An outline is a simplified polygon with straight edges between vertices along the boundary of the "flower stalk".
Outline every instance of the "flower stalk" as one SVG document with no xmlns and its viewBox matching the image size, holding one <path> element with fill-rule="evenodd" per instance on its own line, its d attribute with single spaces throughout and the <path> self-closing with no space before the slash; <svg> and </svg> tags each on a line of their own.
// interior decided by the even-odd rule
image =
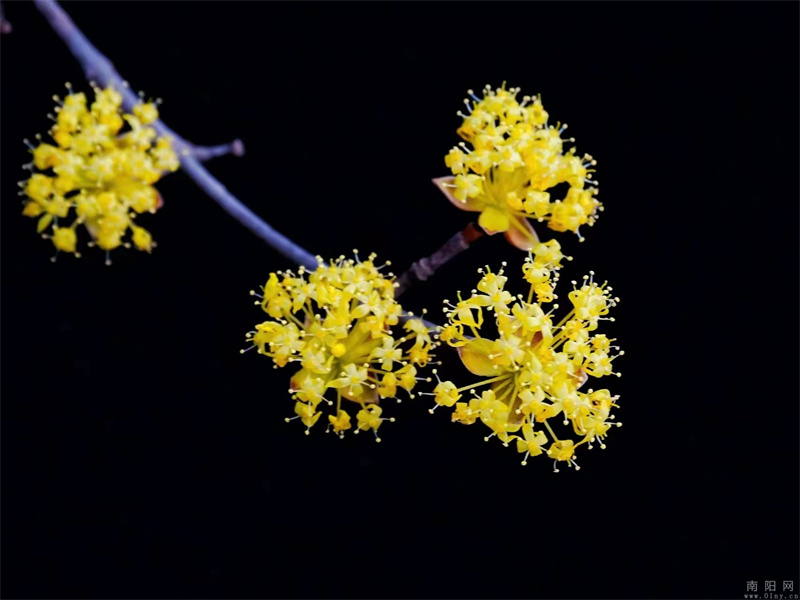
<svg viewBox="0 0 800 600">
<path fill-rule="evenodd" d="M 411 265 L 408 270 L 398 277 L 395 297 L 399 297 L 416 282 L 427 281 L 438 269 L 464 251 L 484 236 L 482 231 L 475 227 L 474 223 L 470 223 L 465 228 L 454 235 L 439 249 L 430 256 L 422 258 Z"/>
</svg>

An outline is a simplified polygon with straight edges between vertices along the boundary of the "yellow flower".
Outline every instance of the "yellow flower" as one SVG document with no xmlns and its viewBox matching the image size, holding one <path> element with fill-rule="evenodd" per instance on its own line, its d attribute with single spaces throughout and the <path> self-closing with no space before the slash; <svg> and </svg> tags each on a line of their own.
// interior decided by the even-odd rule
<svg viewBox="0 0 800 600">
<path fill-rule="evenodd" d="M 435 406 L 428 411 L 433 414 L 436 408 L 440 406 L 451 407 L 460 399 L 461 395 L 454 384 L 449 381 L 443 381 L 439 378 L 436 368 L 433 372 L 439 382 L 432 394 L 423 392 L 422 394 L 434 395 Z"/>
<path fill-rule="evenodd" d="M 156 106 L 152 103 L 148 103 L 146 104 L 139 104 L 133 108 L 132 112 L 139 120 L 143 124 L 150 124 L 157 120 L 159 115 Z"/>
<path fill-rule="evenodd" d="M 472 403 L 458 402 L 455 405 L 455 409 L 451 417 L 452 421 L 464 424 L 472 424 L 478 419 L 479 411 L 474 410 L 471 404 Z"/>
<path fill-rule="evenodd" d="M 305 433 L 308 435 L 311 427 L 317 422 L 321 415 L 321 413 L 317 411 L 315 406 L 299 401 L 295 403 L 295 408 L 294 410 L 297 416 L 293 418 L 300 418 L 303 424 L 305 424 L 307 428 Z M 286 418 L 287 423 L 293 419 L 291 418 Z"/>
<path fill-rule="evenodd" d="M 539 241 L 529 221 L 533 217 L 557 232 L 572 231 L 582 240 L 579 228 L 584 225 L 593 225 L 602 206 L 596 199 L 597 182 L 591 178 L 595 162 L 589 154 L 578 158 L 574 148 L 565 151 L 563 145 L 562 134 L 567 125 L 547 125 L 548 116 L 541 104 L 541 97 L 524 96 L 521 103 L 516 100 L 519 89 L 505 89 L 505 85 L 495 90 L 485 87 L 483 99 L 469 91 L 468 114 L 459 113 L 464 122 L 457 132 L 473 149 L 464 144 L 449 151 L 444 162 L 454 175 L 433 180 L 451 202 L 460 209 L 480 213 L 478 224 L 490 235 L 503 232 L 510 243 L 527 251 Z M 570 187 L 563 200 L 552 200 L 547 190 L 563 183 Z"/>
<path fill-rule="evenodd" d="M 125 239 L 129 232 L 134 246 L 149 253 L 155 245 L 149 232 L 134 223 L 135 216 L 145 212 L 154 213 L 162 204 L 160 196 L 152 186 L 164 173 L 178 170 L 179 161 L 168 139 L 158 138 L 155 129 L 148 125 L 158 118 L 158 111 L 152 103 L 139 104 L 133 108 L 133 114 L 122 114 L 122 97 L 116 90 L 110 89 L 95 89 L 95 101 L 89 105 L 84 93 L 71 93 L 58 102 L 56 123 L 50 133 L 56 145 L 41 142 L 32 148 L 33 160 L 30 166 L 43 172 L 35 173 L 25 182 L 23 192 L 28 198 L 22 215 L 39 218 L 37 229 L 41 234 L 52 225 L 54 234 L 44 236 L 51 239 L 57 250 L 77 254 L 77 227 L 83 224 L 92 239 L 91 243 L 108 252 L 122 245 L 131 246 Z M 59 227 L 58 219 L 67 217 L 74 208 L 75 218 L 68 228 Z"/>
<path fill-rule="evenodd" d="M 341 373 L 342 377 L 333 380 L 329 383 L 329 387 L 338 389 L 344 387 L 347 391 L 347 395 L 354 397 L 361 396 L 364 392 L 364 386 L 361 384 L 366 381 L 368 377 L 367 368 L 359 368 L 354 364 L 351 363 L 346 365 Z"/>
<path fill-rule="evenodd" d="M 349 401 L 362 407 L 356 416 L 359 429 L 376 431 L 382 421 L 380 399 L 396 397 L 399 387 L 411 395 L 418 382 L 417 367 L 424 367 L 431 359 L 436 344 L 422 319 L 408 318 L 403 325 L 405 335 L 393 333 L 392 328 L 399 329 L 402 308 L 394 299 L 394 278 L 392 274 L 383 275 L 374 262 L 375 254 L 361 261 L 356 251 L 356 260 L 341 257 L 327 265 L 319 257 L 317 269 L 271 273 L 263 287 L 257 303 L 270 319 L 259 324 L 245 337 L 259 354 L 270 357 L 278 368 L 297 362 L 301 368 L 292 376 L 290 390 L 293 398 L 305 407 L 293 418 L 301 418 L 308 428 L 317 411 L 335 403 L 325 395 L 336 395 L 335 407 L 328 416 L 329 425 L 339 436 L 350 427 L 350 417 L 342 407 L 343 401 Z"/>
<path fill-rule="evenodd" d="M 77 241 L 74 229 L 69 227 L 64 228 L 60 227 L 54 227 L 53 232 L 53 242 L 55 247 L 60 251 L 72 253 L 76 253 L 76 243 Z"/>
<path fill-rule="evenodd" d="M 558 473 L 557 462 L 560 461 L 565 461 L 575 466 L 576 471 L 581 468 L 572 460 L 576 446 L 572 440 L 556 440 L 551 446 L 546 453 L 556 461 L 554 465 L 554 471 Z"/>
<path fill-rule="evenodd" d="M 514 296 L 505 289 L 508 279 L 501 268 L 496 274 L 487 267 L 480 270 L 482 277 L 470 297 L 446 308 L 448 321 L 441 329 L 440 340 L 456 348 L 464 366 L 482 380 L 459 388 L 452 382 L 439 382 L 433 392 L 437 405 L 453 407 L 452 421 L 468 425 L 480 421 L 492 431 L 485 439 L 496 437 L 505 445 L 516 440 L 516 451 L 524 454 L 523 465 L 529 457 L 545 454 L 544 447 L 551 442 L 546 454 L 556 461 L 577 467 L 575 452 L 581 445 L 599 441 L 602 446 L 610 426 L 619 425 L 611 411 L 618 399 L 605 389 L 580 391 L 590 376 L 596 378 L 614 374 L 613 361 L 624 353 L 604 334 L 592 334 L 619 300 L 610 295 L 611 287 L 595 284 L 592 272 L 579 287 L 575 281 L 568 297 L 573 308 L 556 324 L 551 317 L 558 304 L 548 311 L 542 306 L 554 298 L 535 298 L 537 286 L 555 287 L 557 272 L 564 259 L 557 242 L 538 243 L 529 253 L 522 270 L 529 287 L 528 296 Z M 578 441 L 558 436 L 551 425 L 554 419 L 560 420 L 582 438 Z M 484 311 L 494 314 L 492 333 L 483 337 Z M 467 390 L 475 396 L 470 402 L 457 402 Z M 479 396 L 476 389 L 484 387 Z"/>
<path fill-rule="evenodd" d="M 328 415 L 329 423 L 330 423 L 329 428 L 332 427 L 334 432 L 342 438 L 345 431 L 351 428 L 351 419 L 349 414 L 344 410 L 340 410 L 337 416 Z"/>
<path fill-rule="evenodd" d="M 518 453 L 524 452 L 525 456 L 521 464 L 526 465 L 528 456 L 536 456 L 542 453 L 542 446 L 547 442 L 547 438 L 543 431 L 538 431 L 534 432 L 532 425 L 528 423 L 522 426 L 523 438 L 518 438 L 516 442 Z"/>
<path fill-rule="evenodd" d="M 139 249 L 149 252 L 152 250 L 153 244 L 152 236 L 148 231 L 141 227 L 135 226 L 131 226 L 133 231 L 132 240 L 135 246 Z"/>
<path fill-rule="evenodd" d="M 376 441 L 380 443 L 381 439 L 377 433 L 378 428 L 381 426 L 382 422 L 387 420 L 391 422 L 395 422 L 394 418 L 387 419 L 381 417 L 382 409 L 378 404 L 370 404 L 360 410 L 357 414 L 358 429 L 355 432 L 372 430 L 375 436 Z"/>
</svg>

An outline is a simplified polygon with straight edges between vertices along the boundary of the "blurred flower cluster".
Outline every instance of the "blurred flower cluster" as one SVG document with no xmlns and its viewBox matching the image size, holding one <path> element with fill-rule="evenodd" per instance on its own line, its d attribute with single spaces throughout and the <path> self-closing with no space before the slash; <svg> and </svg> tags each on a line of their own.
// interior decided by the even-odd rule
<svg viewBox="0 0 800 600">
<path fill-rule="evenodd" d="M 441 341 L 457 348 L 464 366 L 482 381 L 461 387 L 450 381 L 439 381 L 433 392 L 436 405 L 454 408 L 451 420 L 466 424 L 481 422 L 492 431 L 487 438 L 496 437 L 506 445 L 514 441 L 518 452 L 524 454 L 523 464 L 532 456 L 545 454 L 554 459 L 577 467 L 574 458 L 576 448 L 597 442 L 604 448 L 603 440 L 612 425 L 619 425 L 611 412 L 618 398 L 606 389 L 579 391 L 589 377 L 598 378 L 614 374 L 612 362 L 623 353 L 606 335 L 594 333 L 602 320 L 614 320 L 606 316 L 619 299 L 610 296 L 611 288 L 594 282 L 593 276 L 586 276 L 580 288 L 575 281 L 568 298 L 573 308 L 556 324 L 551 317 L 558 305 L 547 311 L 543 306 L 557 298 L 552 290 L 563 257 L 556 242 L 536 245 L 525 261 L 522 274 L 530 286 L 527 296 L 514 296 L 506 289 L 507 279 L 502 269 L 497 273 L 484 268 L 476 290 L 465 300 L 459 295 L 455 306 L 446 301 L 447 323 L 440 332 Z M 581 439 L 577 441 L 556 434 L 549 421 L 559 416 Z M 495 329 L 487 326 L 484 311 L 493 312 Z M 460 401 L 467 390 L 474 396 L 467 401 Z M 485 386 L 489 387 L 478 394 L 476 390 Z"/>
<path fill-rule="evenodd" d="M 95 100 L 89 105 L 84 93 L 70 93 L 62 100 L 57 97 L 55 124 L 49 132 L 56 145 L 40 142 L 31 148 L 34 157 L 30 168 L 40 170 L 20 185 L 28 199 L 23 210 L 23 215 L 38 218 L 37 231 L 44 234 L 52 225 L 52 233 L 43 235 L 51 239 L 57 251 L 78 254 L 77 227 L 83 224 L 93 240 L 88 245 L 96 245 L 107 252 L 127 243 L 124 238 L 130 230 L 132 243 L 140 250 L 150 251 L 154 245 L 150 232 L 134 223 L 136 215 L 146 212 L 154 213 L 161 204 L 160 196 L 153 186 L 164 174 L 178 169 L 179 161 L 168 138 L 159 137 L 151 124 L 159 117 L 155 103 L 141 103 L 133 107 L 131 115 L 122 113 L 122 95 L 111 87 L 104 90 L 94 88 Z"/>
<path fill-rule="evenodd" d="M 375 254 L 362 261 L 356 252 L 356 260 L 340 257 L 327 266 L 319 257 L 317 269 L 308 273 L 302 266 L 297 274 L 287 271 L 270 274 L 262 294 L 252 293 L 260 298 L 258 303 L 270 318 L 259 324 L 245 337 L 259 353 L 270 357 L 278 368 L 297 362 L 301 368 L 291 378 L 290 392 L 295 401 L 295 416 L 286 420 L 300 419 L 308 431 L 319 419 L 325 405 L 332 407 L 328 415 L 328 429 L 340 435 L 352 427 L 352 417 L 342 400 L 355 404 L 356 430 L 372 430 L 379 441 L 377 431 L 385 419 L 379 400 L 398 396 L 398 387 L 411 396 L 418 382 L 417 370 L 430 362 L 435 344 L 422 319 L 404 318 L 402 308 L 394 299 L 395 283 L 392 274 L 384 276 L 374 262 Z M 392 331 L 402 329 L 403 334 Z"/>
<path fill-rule="evenodd" d="M 565 151 L 564 140 L 561 136 L 567 125 L 548 125 L 548 116 L 539 97 L 524 96 L 521 103 L 516 100 L 519 89 L 505 89 L 505 85 L 495 90 L 486 86 L 482 99 L 467 91 L 471 98 L 466 100 L 468 114 L 458 113 L 464 120 L 457 132 L 465 141 L 448 153 L 444 161 L 454 175 L 433 180 L 453 203 L 463 210 L 480 212 L 479 223 L 488 234 L 504 232 L 509 242 L 522 249 L 531 249 L 539 240 L 528 219 L 547 221 L 548 227 L 558 232 L 571 231 L 581 237 L 579 227 L 594 224 L 602 205 L 596 200 L 597 188 L 591 176 L 594 161 L 590 155 L 577 156 L 574 147 Z M 570 187 L 564 198 L 552 198 L 548 190 L 564 182 Z"/>
</svg>

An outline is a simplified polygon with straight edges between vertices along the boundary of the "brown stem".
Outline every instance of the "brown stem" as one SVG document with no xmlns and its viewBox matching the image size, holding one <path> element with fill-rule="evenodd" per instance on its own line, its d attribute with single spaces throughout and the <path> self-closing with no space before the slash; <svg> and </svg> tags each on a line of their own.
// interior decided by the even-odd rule
<svg viewBox="0 0 800 600">
<path fill-rule="evenodd" d="M 395 298 L 399 297 L 417 281 L 425 281 L 433 275 L 435 271 L 459 254 L 467 249 L 484 235 L 483 231 L 476 227 L 474 223 L 470 223 L 464 229 L 453 236 L 438 250 L 428 257 L 422 258 L 411 265 L 407 271 L 398 277 Z"/>
</svg>

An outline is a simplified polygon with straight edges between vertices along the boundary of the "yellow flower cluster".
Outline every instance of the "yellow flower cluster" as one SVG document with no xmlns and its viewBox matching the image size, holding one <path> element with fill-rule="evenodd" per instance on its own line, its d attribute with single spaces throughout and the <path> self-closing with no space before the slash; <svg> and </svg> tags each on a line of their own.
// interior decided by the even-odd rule
<svg viewBox="0 0 800 600">
<path fill-rule="evenodd" d="M 563 256 L 556 242 L 536 246 L 526 259 L 522 274 L 530 286 L 527 298 L 512 295 L 505 288 L 508 277 L 486 269 L 477 287 L 467 299 L 446 307 L 448 321 L 439 334 L 441 340 L 458 349 L 462 362 L 470 372 L 486 379 L 460 388 L 449 381 L 439 381 L 433 392 L 437 406 L 455 407 L 451 419 L 467 425 L 480 421 L 493 431 L 486 439 L 497 436 L 506 446 L 515 440 L 518 453 L 524 453 L 523 466 L 529 457 L 545 453 L 555 460 L 554 467 L 561 461 L 578 468 L 574 458 L 576 447 L 598 441 L 603 449 L 603 440 L 612 425 L 620 425 L 611 413 L 618 398 L 605 389 L 579 391 L 590 376 L 597 378 L 613 374 L 612 361 L 623 353 L 606 335 L 593 333 L 601 320 L 614 320 L 605 316 L 620 299 L 610 297 L 611 287 L 593 282 L 593 275 L 586 277 L 579 288 L 574 281 L 569 297 L 573 309 L 555 325 L 551 317 L 558 304 L 546 313 L 542 306 L 556 298 L 551 289 Z M 583 439 L 579 441 L 557 436 L 548 420 L 559 415 Z M 497 336 L 481 337 L 481 330 L 484 325 L 484 311 L 494 311 Z M 468 401 L 459 401 L 467 390 L 475 396 Z M 478 396 L 475 388 L 490 386 Z"/>
<path fill-rule="evenodd" d="M 84 224 L 97 246 L 107 252 L 122 245 L 129 246 L 123 239 L 130 229 L 132 243 L 140 250 L 150 251 L 154 245 L 150 232 L 134 223 L 135 215 L 145 212 L 154 213 L 161 204 L 161 198 L 153 186 L 165 173 L 178 170 L 179 160 L 168 139 L 158 138 L 155 129 L 149 125 L 159 117 L 154 103 L 142 103 L 135 106 L 130 114 L 122 114 L 122 95 L 111 88 L 103 90 L 95 88 L 95 101 L 88 105 L 84 93 L 70 93 L 62 101 L 56 97 L 58 103 L 56 121 L 50 132 L 56 145 L 41 143 L 32 148 L 34 166 L 40 171 L 21 184 L 28 199 L 23 210 L 25 216 L 38 218 L 37 232 L 42 233 L 52 225 L 52 235 L 48 235 L 57 250 L 78 255 L 76 228 Z M 58 220 L 67 218 L 74 208 L 75 218 L 70 225 L 60 226 Z"/>
<path fill-rule="evenodd" d="M 462 210 L 480 212 L 479 223 L 489 234 L 503 232 L 512 244 L 527 251 L 539 241 L 528 219 L 547 221 L 550 228 L 558 232 L 572 231 L 582 238 L 578 229 L 583 225 L 593 225 L 602 206 L 595 198 L 597 191 L 596 182 L 591 179 L 592 166 L 596 164 L 590 155 L 576 156 L 574 147 L 565 152 L 564 140 L 561 135 L 567 126 L 547 126 L 548 116 L 539 97 L 524 96 L 521 103 L 516 100 L 519 88 L 506 90 L 504 86 L 493 91 L 488 85 L 481 99 L 468 90 L 473 101 L 465 100 L 469 114 L 458 113 L 464 120 L 457 133 L 473 147 L 463 142 L 445 157 L 445 162 L 455 176 L 434 180 L 451 201 Z M 568 183 L 569 190 L 563 199 L 552 199 L 547 190 L 561 183 Z"/>
<path fill-rule="evenodd" d="M 402 307 L 394 300 L 395 284 L 391 273 L 384 277 L 374 263 L 375 254 L 361 262 L 356 251 L 356 260 L 340 257 L 328 266 L 318 257 L 318 267 L 308 274 L 302 266 L 296 275 L 290 271 L 271 273 L 262 293 L 250 292 L 260 298 L 258 303 L 271 318 L 258 325 L 245 337 L 259 353 L 271 357 L 277 367 L 298 362 L 301 368 L 291 379 L 290 393 L 295 401 L 295 417 L 286 420 L 301 419 L 307 434 L 320 417 L 323 404 L 333 407 L 333 401 L 324 397 L 329 390 L 335 390 L 336 399 L 335 408 L 328 416 L 328 429 L 341 436 L 351 427 L 351 416 L 342 405 L 343 398 L 361 408 L 356 414 L 356 430 L 372 430 L 379 442 L 377 431 L 384 420 L 380 399 L 397 397 L 399 387 L 410 394 L 417 384 L 417 367 L 424 367 L 430 362 L 435 344 L 424 321 L 414 318 L 405 320 L 402 337 L 394 335 L 391 328 L 401 323 Z"/>
</svg>

